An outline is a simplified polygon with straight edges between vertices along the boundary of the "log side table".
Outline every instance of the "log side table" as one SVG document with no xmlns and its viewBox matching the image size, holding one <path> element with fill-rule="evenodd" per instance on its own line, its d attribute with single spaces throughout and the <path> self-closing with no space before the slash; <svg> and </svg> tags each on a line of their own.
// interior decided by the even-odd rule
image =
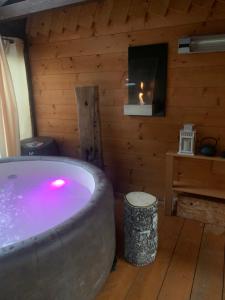
<svg viewBox="0 0 225 300">
<path fill-rule="evenodd" d="M 124 255 L 126 260 L 134 265 L 139 266 L 143 266 L 148 264 L 154 261 L 156 256 L 157 248 L 158 244 L 157 225 L 158 221 L 157 206 L 157 201 L 156 197 L 147 193 L 141 192 L 131 192 L 125 196 L 125 215 L 124 224 L 125 242 Z"/>
</svg>

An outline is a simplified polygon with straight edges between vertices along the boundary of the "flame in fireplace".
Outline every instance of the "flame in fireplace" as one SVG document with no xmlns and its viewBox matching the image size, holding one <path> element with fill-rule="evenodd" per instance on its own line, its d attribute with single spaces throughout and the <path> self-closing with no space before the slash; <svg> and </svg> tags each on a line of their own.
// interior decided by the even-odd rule
<svg viewBox="0 0 225 300">
<path fill-rule="evenodd" d="M 145 104 L 144 99 L 144 91 L 143 93 L 144 89 L 144 82 L 141 82 L 140 85 L 141 92 L 139 94 L 139 99 L 140 105 L 144 105 Z"/>
<path fill-rule="evenodd" d="M 143 99 L 144 95 L 144 93 L 140 92 L 139 95 L 139 101 L 141 105 L 144 105 L 145 103 Z"/>
</svg>

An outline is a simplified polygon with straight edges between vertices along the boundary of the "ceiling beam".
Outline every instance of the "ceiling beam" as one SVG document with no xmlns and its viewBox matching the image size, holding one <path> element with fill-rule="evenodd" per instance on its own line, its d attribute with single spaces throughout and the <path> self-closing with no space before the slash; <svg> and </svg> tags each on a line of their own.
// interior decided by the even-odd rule
<svg viewBox="0 0 225 300">
<path fill-rule="evenodd" d="M 0 6 L 4 5 L 8 0 L 0 0 Z"/>
<path fill-rule="evenodd" d="M 88 0 L 25 0 L 20 2 L 0 7 L 0 22 L 7 21 L 24 17 L 28 16 L 28 15 L 47 10 L 51 9 L 65 6 L 73 4 L 78 4 L 88 2 Z"/>
</svg>

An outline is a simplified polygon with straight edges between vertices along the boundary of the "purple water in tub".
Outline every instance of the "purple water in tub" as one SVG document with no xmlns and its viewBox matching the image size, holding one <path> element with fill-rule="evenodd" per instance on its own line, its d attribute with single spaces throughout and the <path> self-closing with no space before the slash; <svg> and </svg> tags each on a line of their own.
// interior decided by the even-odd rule
<svg viewBox="0 0 225 300">
<path fill-rule="evenodd" d="M 89 202 L 95 186 L 92 175 L 80 167 L 66 164 L 62 162 L 41 161 L 17 161 L 19 162 L 3 163 L 0 164 L 0 247 L 10 245 L 41 233 L 63 222 L 79 212 Z"/>
</svg>

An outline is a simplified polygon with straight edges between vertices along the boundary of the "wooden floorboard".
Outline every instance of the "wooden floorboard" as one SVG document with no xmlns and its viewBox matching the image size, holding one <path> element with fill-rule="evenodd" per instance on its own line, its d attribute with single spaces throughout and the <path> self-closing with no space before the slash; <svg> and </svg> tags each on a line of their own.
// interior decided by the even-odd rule
<svg viewBox="0 0 225 300">
<path fill-rule="evenodd" d="M 199 300 L 197 299 L 206 300 L 210 299 L 217 300 L 222 299 L 223 281 L 224 252 L 225 234 L 224 227 L 217 226 L 207 224 L 209 225 L 205 225 L 200 252 L 196 273 L 194 281 L 193 288 L 191 295 L 191 300 Z"/>
<path fill-rule="evenodd" d="M 99 300 L 121 300 L 126 299 L 126 296 L 130 288 L 135 280 L 137 275 L 140 270 L 140 269 L 131 265 L 120 259 L 117 264 L 116 271 L 111 273 L 110 277 L 101 293 L 100 294 L 97 298 Z"/>
<path fill-rule="evenodd" d="M 190 295 L 198 257 L 199 250 L 201 242 L 203 228 L 203 224 L 193 221 L 189 220 L 185 220 L 184 226 L 175 250 L 173 257 L 158 298 L 159 300 L 190 299 Z"/>
<path fill-rule="evenodd" d="M 145 300 L 156 299 L 159 290 L 163 282 L 166 273 L 170 263 L 171 258 L 177 243 L 183 224 L 183 219 L 174 217 L 176 218 L 165 217 L 160 227 L 159 232 L 160 239 L 159 240 L 159 246 L 157 258 L 154 264 L 142 268 L 138 274 L 137 277 L 129 291 L 125 299 L 128 300 Z"/>
<path fill-rule="evenodd" d="M 188 220 L 177 217 L 164 216 L 163 211 L 159 209 L 159 246 L 156 261 L 152 264 L 140 268 L 132 266 L 123 259 L 123 206 L 122 201 L 116 201 L 117 227 L 117 233 L 118 253 L 119 257 L 116 271 L 111 273 L 104 287 L 96 299 L 101 300 L 188 300 L 214 300 L 221 299 L 225 300 L 224 283 L 224 259 L 225 237 L 225 228 L 220 226 L 205 224 L 196 221 Z"/>
</svg>

